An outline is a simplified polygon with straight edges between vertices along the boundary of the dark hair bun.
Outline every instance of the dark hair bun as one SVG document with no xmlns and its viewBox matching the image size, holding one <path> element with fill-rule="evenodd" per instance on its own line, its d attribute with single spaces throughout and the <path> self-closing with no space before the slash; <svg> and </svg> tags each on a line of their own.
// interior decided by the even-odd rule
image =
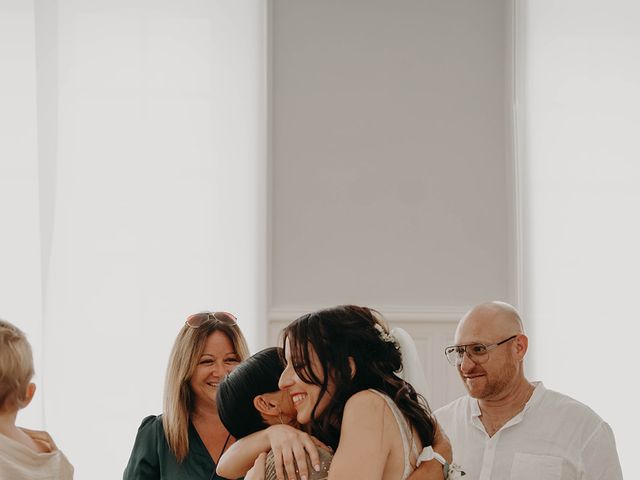
<svg viewBox="0 0 640 480">
<path fill-rule="evenodd" d="M 278 391 L 278 382 L 283 369 L 280 348 L 272 347 L 260 351 L 239 364 L 218 386 L 217 397 L 217 407 L 220 418 L 226 429 L 236 438 L 241 438 L 262 429 L 266 426 L 260 414 L 256 409 L 253 403 L 255 397 L 262 394 Z"/>
</svg>

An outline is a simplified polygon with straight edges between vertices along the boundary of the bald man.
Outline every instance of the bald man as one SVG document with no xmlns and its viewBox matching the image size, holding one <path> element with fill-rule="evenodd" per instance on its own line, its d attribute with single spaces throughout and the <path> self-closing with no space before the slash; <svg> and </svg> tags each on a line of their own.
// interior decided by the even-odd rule
<svg viewBox="0 0 640 480">
<path fill-rule="evenodd" d="M 545 388 L 541 382 L 531 382 L 525 377 L 523 363 L 528 347 L 528 339 L 524 332 L 520 316 L 515 308 L 503 302 L 489 302 L 478 305 L 463 316 L 456 329 L 455 344 L 445 350 L 449 363 L 456 367 L 468 394 L 436 411 L 435 415 L 449 437 L 453 448 L 453 459 L 466 473 L 465 480 L 623 480 L 612 430 L 598 415 L 585 405 L 567 396 Z"/>
</svg>

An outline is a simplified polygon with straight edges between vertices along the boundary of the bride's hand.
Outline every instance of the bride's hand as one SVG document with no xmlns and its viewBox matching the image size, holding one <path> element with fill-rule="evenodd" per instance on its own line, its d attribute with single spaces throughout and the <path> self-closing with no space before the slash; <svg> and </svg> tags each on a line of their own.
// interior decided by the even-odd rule
<svg viewBox="0 0 640 480">
<path fill-rule="evenodd" d="M 308 479 L 310 475 L 307 464 L 305 452 L 309 454 L 311 464 L 316 471 L 319 471 L 320 461 L 318 451 L 318 446 L 323 447 L 325 446 L 312 436 L 298 429 L 285 425 L 274 425 L 267 429 L 269 439 L 274 456 L 274 464 L 276 475 L 279 480 L 285 480 L 284 474 L 285 470 L 289 479 Z"/>
</svg>

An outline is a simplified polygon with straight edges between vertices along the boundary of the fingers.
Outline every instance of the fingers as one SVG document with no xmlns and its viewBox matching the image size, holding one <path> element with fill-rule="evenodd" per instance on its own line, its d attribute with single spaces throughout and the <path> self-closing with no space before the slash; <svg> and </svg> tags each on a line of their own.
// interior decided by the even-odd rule
<svg viewBox="0 0 640 480">
<path fill-rule="evenodd" d="M 255 462 L 253 467 L 248 471 L 244 478 L 246 480 L 265 480 L 265 469 L 266 453 L 261 453 L 257 458 Z"/>
<path fill-rule="evenodd" d="M 315 437 L 311 436 L 310 437 L 315 446 L 322 448 L 330 452 L 333 452 L 333 449 L 329 446 L 324 443 Z"/>
<path fill-rule="evenodd" d="M 307 480 L 311 474 L 307 460 L 307 453 L 311 461 L 311 464 L 316 471 L 320 471 L 320 465 L 319 454 L 317 448 L 309 436 L 306 438 L 300 438 L 301 443 L 294 443 L 287 448 L 276 451 L 274 448 L 274 469 L 278 480 L 293 479 Z"/>
<path fill-rule="evenodd" d="M 308 465 L 307 463 L 305 449 L 307 447 L 304 443 L 301 445 L 295 445 L 293 449 L 293 454 L 297 467 L 297 472 L 299 476 L 300 480 L 307 480 L 309 477 Z M 289 478 L 296 478 L 295 476 L 293 477 L 289 476 Z"/>
<path fill-rule="evenodd" d="M 318 450 L 318 445 L 320 448 L 324 448 L 330 451 L 331 449 L 318 440 L 314 437 L 307 435 L 304 441 L 304 447 L 306 451 L 309 455 L 310 462 L 313 468 L 316 472 L 320 471 L 320 458 Z M 305 462 L 305 468 L 306 466 L 306 460 Z"/>
<path fill-rule="evenodd" d="M 270 429 L 270 433 L 269 437 L 274 456 L 274 468 L 277 479 L 282 480 L 286 478 L 293 480 L 297 479 L 306 480 L 310 477 L 311 472 L 307 460 L 307 453 L 313 469 L 320 472 L 320 457 L 317 445 L 329 449 L 324 444 L 306 433 L 290 427 L 282 428 L 274 428 L 273 425 Z"/>
<path fill-rule="evenodd" d="M 295 450 L 298 449 L 294 446 L 289 449 L 285 449 L 282 453 L 283 466 L 286 473 L 288 479 L 298 479 L 297 470 L 295 462 L 296 454 Z M 300 475 L 301 480 L 306 480 L 306 475 L 303 479 Z"/>
<path fill-rule="evenodd" d="M 20 429 L 35 441 L 39 442 L 45 446 L 49 451 L 57 450 L 57 446 L 48 432 L 44 431 L 40 431 L 28 429 L 20 426 Z"/>
</svg>

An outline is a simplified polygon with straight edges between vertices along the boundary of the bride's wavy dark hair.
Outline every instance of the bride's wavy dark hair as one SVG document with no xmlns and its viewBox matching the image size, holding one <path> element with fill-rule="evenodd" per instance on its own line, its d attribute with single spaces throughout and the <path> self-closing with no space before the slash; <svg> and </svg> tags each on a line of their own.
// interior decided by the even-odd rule
<svg viewBox="0 0 640 480">
<path fill-rule="evenodd" d="M 433 445 L 436 423 L 425 398 L 418 395 L 412 386 L 397 375 L 402 369 L 402 356 L 398 345 L 389 334 L 388 328 L 379 312 L 369 308 L 350 305 L 344 305 L 303 315 L 286 327 L 282 335 L 282 346 L 289 339 L 291 359 L 295 371 L 302 381 L 322 387 L 311 414 L 310 432 L 329 445 L 337 449 L 344 408 L 347 400 L 356 393 L 368 389 L 378 390 L 391 398 L 417 432 L 424 446 Z M 320 401 L 326 394 L 330 378 L 333 383 L 333 394 L 323 412 L 317 412 Z M 317 354 L 322 370 L 316 374 L 311 368 L 313 350 Z M 349 357 L 355 362 L 355 374 L 353 378 Z"/>
</svg>

